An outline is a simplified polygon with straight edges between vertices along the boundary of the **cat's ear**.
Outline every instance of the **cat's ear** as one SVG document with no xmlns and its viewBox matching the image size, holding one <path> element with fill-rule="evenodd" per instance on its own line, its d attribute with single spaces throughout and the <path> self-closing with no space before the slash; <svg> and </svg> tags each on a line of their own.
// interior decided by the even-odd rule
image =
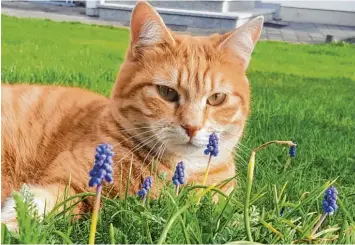
<svg viewBox="0 0 355 245">
<path fill-rule="evenodd" d="M 144 1 L 138 1 L 132 13 L 131 18 L 130 26 L 131 30 L 131 48 L 144 47 L 154 45 L 165 42 L 170 42 L 174 43 L 174 40 L 169 30 L 168 30 L 159 14 L 157 12 L 151 5 Z"/>
<path fill-rule="evenodd" d="M 223 41 L 219 44 L 219 48 L 224 52 L 228 52 L 237 57 L 240 62 L 242 69 L 246 70 L 248 66 L 254 47 L 260 36 L 263 25 L 264 20 L 264 16 L 259 16 L 230 33 L 226 34 L 226 36 Z"/>
</svg>

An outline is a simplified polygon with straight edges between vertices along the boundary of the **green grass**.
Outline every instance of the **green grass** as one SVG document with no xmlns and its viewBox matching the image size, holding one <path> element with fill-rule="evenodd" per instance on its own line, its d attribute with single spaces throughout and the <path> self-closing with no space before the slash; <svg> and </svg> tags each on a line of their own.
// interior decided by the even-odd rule
<svg viewBox="0 0 355 245">
<path fill-rule="evenodd" d="M 276 42 L 261 42 L 257 46 L 248 72 L 252 88 L 252 112 L 244 139 L 237 153 L 238 185 L 228 203 L 221 196 L 219 205 L 210 202 L 211 191 L 197 206 L 192 188 L 185 187 L 179 197 L 174 197 L 172 186 L 166 186 L 158 200 L 151 201 L 144 207 L 136 197 L 131 196 L 126 199 L 104 199 L 104 207 L 100 213 L 96 243 L 157 243 L 170 218 L 184 206 L 189 205 L 176 219 L 166 237 L 166 243 L 222 243 L 247 240 L 243 214 L 243 206 L 247 185 L 247 165 L 251 149 L 267 141 L 276 139 L 285 140 L 293 139 L 298 142 L 297 157 L 290 162 L 287 147 L 271 146 L 257 155 L 251 198 L 252 203 L 250 223 L 253 240 L 262 243 L 355 243 L 355 98 L 355 46 L 346 44 L 311 45 L 291 44 Z M 19 83 L 62 84 L 87 88 L 102 94 L 109 95 L 129 41 L 129 30 L 72 23 L 58 23 L 49 21 L 12 18 L 2 15 L 2 83 Z M 35 218 L 25 218 L 26 211 L 19 211 L 24 221 L 20 235 L 10 234 L 2 230 L 2 241 L 6 243 L 27 243 L 31 242 L 60 243 L 87 243 L 89 235 L 90 215 L 74 222 L 66 213 L 46 217 L 42 223 Z M 322 193 L 329 182 L 335 180 L 342 201 L 339 210 L 325 221 L 319 230 L 324 232 L 314 241 L 307 240 L 312 229 L 321 212 Z M 34 230 L 42 235 L 32 239 L 24 235 Z M 279 210 L 286 206 L 285 216 L 279 216 Z"/>
</svg>

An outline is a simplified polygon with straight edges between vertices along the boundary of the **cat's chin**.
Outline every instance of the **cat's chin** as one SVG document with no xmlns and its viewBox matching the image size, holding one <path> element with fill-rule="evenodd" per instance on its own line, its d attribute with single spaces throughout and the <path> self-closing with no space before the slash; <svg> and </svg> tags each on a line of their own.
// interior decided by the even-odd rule
<svg viewBox="0 0 355 245">
<path fill-rule="evenodd" d="M 194 154 L 200 152 L 203 154 L 204 148 L 205 145 L 199 144 L 195 144 L 191 142 L 186 142 L 188 143 L 182 144 L 171 143 L 167 145 L 167 149 L 171 152 L 179 155 L 183 155 Z"/>
</svg>

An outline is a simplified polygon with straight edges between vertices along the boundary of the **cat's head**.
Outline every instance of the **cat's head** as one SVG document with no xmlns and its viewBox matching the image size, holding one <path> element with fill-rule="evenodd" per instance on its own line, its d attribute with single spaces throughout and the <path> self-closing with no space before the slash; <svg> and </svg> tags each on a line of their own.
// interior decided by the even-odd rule
<svg viewBox="0 0 355 245">
<path fill-rule="evenodd" d="M 131 36 L 130 45 L 126 59 L 122 65 L 112 93 L 111 98 L 116 101 L 117 110 L 120 116 L 120 122 L 127 132 L 149 146 L 157 148 L 164 144 L 167 151 L 183 154 L 200 151 L 203 155 L 203 149 L 208 142 L 209 135 L 214 131 L 221 138 L 221 142 L 227 142 L 233 146 L 237 144 L 242 134 L 249 113 L 250 99 L 249 84 L 245 73 L 250 60 L 250 56 L 259 37 L 263 23 L 263 17 L 259 17 L 229 33 L 222 35 L 215 35 L 207 37 L 196 37 L 175 34 L 167 28 L 158 13 L 147 2 L 139 2 L 133 11 L 131 19 Z"/>
</svg>

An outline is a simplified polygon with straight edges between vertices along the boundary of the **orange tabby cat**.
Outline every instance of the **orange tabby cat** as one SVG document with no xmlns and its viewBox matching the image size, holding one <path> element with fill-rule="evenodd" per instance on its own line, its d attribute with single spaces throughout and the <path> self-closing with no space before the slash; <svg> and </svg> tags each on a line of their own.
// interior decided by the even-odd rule
<svg viewBox="0 0 355 245">
<path fill-rule="evenodd" d="M 102 96 L 82 89 L 51 86 L 41 86 L 25 85 L 2 86 L 2 190 L 1 199 L 2 209 L 1 220 L 14 229 L 16 225 L 14 202 L 11 196 L 12 190 L 19 190 L 24 183 L 29 186 L 40 213 L 51 209 L 70 181 L 70 190 L 72 194 L 88 191 L 88 172 L 92 168 L 96 145 L 103 143 L 112 144 L 115 153 L 113 194 L 123 193 L 126 181 L 119 181 L 127 177 L 131 159 L 133 163 L 132 177 L 128 187 L 132 194 L 139 189 L 142 179 L 149 175 L 153 158 L 158 160 L 155 171 L 159 173 L 166 172 L 170 180 L 176 163 L 180 161 L 185 162 L 187 182 L 201 182 L 207 165 L 208 157 L 203 154 L 209 136 L 213 131 L 220 137 L 220 155 L 213 159 L 207 183 L 218 183 L 225 179 L 235 175 L 235 166 L 232 153 L 242 134 L 249 111 L 250 99 L 249 84 L 245 74 L 254 46 L 258 39 L 263 25 L 263 18 L 259 17 L 239 28 L 227 34 L 207 37 L 197 37 L 178 35 L 167 29 L 158 13 L 147 2 L 139 2 L 132 13 L 131 22 L 131 43 L 109 99 Z M 227 193 L 233 187 L 232 183 L 224 187 Z M 83 203 L 77 209 L 84 209 Z"/>
</svg>

